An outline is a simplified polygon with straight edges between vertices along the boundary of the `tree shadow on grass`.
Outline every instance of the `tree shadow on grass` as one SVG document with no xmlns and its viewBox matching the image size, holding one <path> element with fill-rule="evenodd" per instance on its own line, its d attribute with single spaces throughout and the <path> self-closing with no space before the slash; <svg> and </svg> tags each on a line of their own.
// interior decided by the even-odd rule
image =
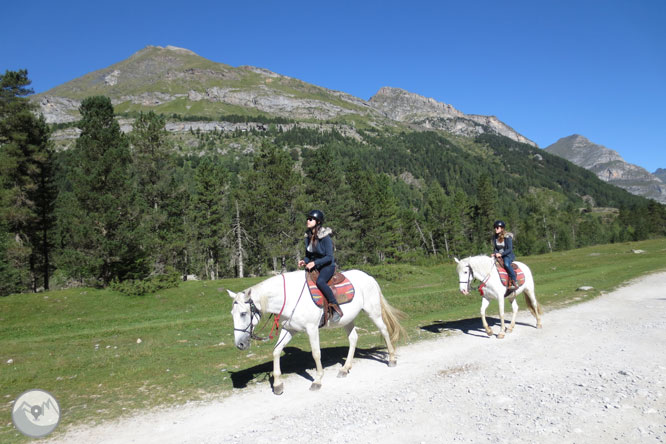
<svg viewBox="0 0 666 444">
<path fill-rule="evenodd" d="M 423 330 L 438 334 L 445 332 L 454 332 L 458 331 L 464 334 L 485 338 L 489 338 L 485 331 L 480 317 L 475 318 L 471 318 L 452 321 L 445 321 L 439 322 L 419 327 Z M 490 327 L 496 326 L 500 326 L 500 318 L 486 316 L 486 319 Z M 516 321 L 516 325 L 535 327 L 534 325 L 524 322 Z M 505 316 L 505 325 L 507 328 L 510 324 L 510 315 L 508 319 Z"/>
<path fill-rule="evenodd" d="M 315 368 L 315 366 L 311 351 L 305 351 L 295 347 L 285 347 L 280 360 L 280 368 L 284 377 L 293 374 L 297 374 L 310 382 L 313 378 L 306 370 Z M 272 360 L 238 371 L 230 372 L 230 376 L 234 388 L 245 388 L 251 381 L 260 382 L 269 381 L 272 389 L 273 385 L 273 378 L 271 374 L 273 370 L 273 362 Z M 322 366 L 326 368 L 339 363 L 343 365 L 348 352 L 348 346 L 322 348 Z M 388 364 L 388 357 L 385 347 L 374 347 L 372 348 L 356 348 L 354 359 L 369 359 Z"/>
</svg>

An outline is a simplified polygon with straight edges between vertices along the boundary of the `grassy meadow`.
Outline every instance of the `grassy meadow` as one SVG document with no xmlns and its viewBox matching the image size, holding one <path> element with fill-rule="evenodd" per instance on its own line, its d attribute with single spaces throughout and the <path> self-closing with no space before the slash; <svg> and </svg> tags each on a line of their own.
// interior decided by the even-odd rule
<svg viewBox="0 0 666 444">
<path fill-rule="evenodd" d="M 0 298 L 0 398 L 1 402 L 0 442 L 28 442 L 11 423 L 12 402 L 24 391 L 37 388 L 51 392 L 59 400 L 62 416 L 56 433 L 75 423 L 89 423 L 117 417 L 160 405 L 170 405 L 228 395 L 249 385 L 261 383 L 268 392 L 274 341 L 254 343 L 250 350 L 241 352 L 234 347 L 230 300 L 225 290 L 239 291 L 265 279 L 249 278 L 212 281 L 182 282 L 179 287 L 140 297 L 131 297 L 109 290 L 78 288 L 34 294 L 21 294 Z M 545 309 L 544 328 L 548 328 L 548 310 L 594 297 L 638 276 L 665 269 L 666 238 L 640 242 L 606 245 L 536 256 L 518 258 L 530 266 L 535 277 L 537 297 Z M 455 264 L 451 261 L 428 266 L 392 265 L 362 268 L 378 280 L 388 301 L 409 316 L 402 322 L 409 335 L 397 346 L 445 334 L 438 326 L 449 321 L 472 319 L 481 327 L 479 316 L 480 297 L 477 291 L 466 297 L 459 293 Z M 284 351 L 283 370 L 286 375 L 313 367 L 307 335 L 296 336 Z M 324 366 L 330 366 L 343 361 L 347 342 L 342 330 L 325 330 L 321 335 Z M 360 336 L 357 360 L 383 346 L 383 341 L 367 316 L 361 315 L 357 324 Z M 497 317 L 497 304 L 490 304 L 489 317 Z M 594 287 L 593 291 L 577 292 L 576 288 L 585 285 Z M 267 337 L 270 325 L 263 327 L 261 322 L 259 334 Z M 519 297 L 520 309 L 525 310 L 524 298 Z"/>
</svg>

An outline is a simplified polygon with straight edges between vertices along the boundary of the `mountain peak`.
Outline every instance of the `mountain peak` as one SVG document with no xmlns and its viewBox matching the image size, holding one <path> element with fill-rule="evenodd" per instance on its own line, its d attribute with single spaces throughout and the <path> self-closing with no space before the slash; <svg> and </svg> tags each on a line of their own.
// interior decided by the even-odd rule
<svg viewBox="0 0 666 444">
<path fill-rule="evenodd" d="M 196 53 L 188 49 L 169 45 L 165 47 L 154 45 L 147 45 L 146 47 L 138 51 L 135 55 L 144 53 L 156 50 L 161 51 L 171 51 L 179 53 L 193 55 L 197 55 Z"/>
<path fill-rule="evenodd" d="M 654 199 L 666 204 L 666 188 L 661 180 L 641 167 L 628 163 L 615 151 L 592 142 L 584 136 L 574 134 L 567 137 L 562 138 L 553 144 L 545 148 L 546 152 L 565 158 L 575 164 L 595 173 L 600 179 L 625 189 L 634 194 Z"/>
<path fill-rule="evenodd" d="M 592 142 L 584 136 L 578 134 L 574 134 L 567 137 L 562 138 L 553 144 L 544 149 L 548 152 L 563 157 L 584 168 L 590 169 L 601 163 L 606 163 L 616 161 L 624 162 L 624 159 L 615 151 Z"/>
</svg>

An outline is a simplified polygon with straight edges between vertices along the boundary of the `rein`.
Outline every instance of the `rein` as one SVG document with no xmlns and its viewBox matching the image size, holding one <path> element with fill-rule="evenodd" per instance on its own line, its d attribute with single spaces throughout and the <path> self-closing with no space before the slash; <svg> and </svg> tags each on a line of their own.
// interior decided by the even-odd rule
<svg viewBox="0 0 666 444">
<path fill-rule="evenodd" d="M 244 329 L 233 328 L 235 331 L 239 331 L 249 333 L 251 338 L 260 341 L 265 341 L 274 338 L 273 332 L 279 330 L 279 321 L 286 304 L 286 281 L 283 273 L 282 275 L 283 281 L 283 303 L 280 311 L 276 316 L 274 313 L 270 313 L 270 315 L 261 327 L 256 330 L 264 329 L 272 316 L 274 318 L 268 338 L 259 336 L 254 333 L 254 326 L 252 320 L 256 314 L 261 318 L 261 311 L 257 308 L 252 299 L 250 299 L 249 304 L 250 304 L 251 320 L 250 324 Z M 299 301 L 307 282 L 306 280 L 300 294 Z"/>
<path fill-rule="evenodd" d="M 275 318 L 274 316 L 274 322 L 271 328 L 271 330 L 269 334 L 269 339 L 273 339 L 273 332 L 275 328 L 279 328 L 279 320 L 282 313 L 286 304 L 286 281 L 284 275 L 285 274 L 281 274 L 283 281 L 283 304 L 281 309 L 279 313 Z"/>
</svg>

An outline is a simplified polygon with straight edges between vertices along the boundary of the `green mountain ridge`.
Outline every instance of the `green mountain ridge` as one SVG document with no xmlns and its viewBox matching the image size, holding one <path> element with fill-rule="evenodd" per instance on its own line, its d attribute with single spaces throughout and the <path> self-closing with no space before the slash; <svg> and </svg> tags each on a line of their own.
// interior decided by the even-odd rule
<svg viewBox="0 0 666 444">
<path fill-rule="evenodd" d="M 466 115 L 449 105 L 396 88 L 384 87 L 368 101 L 340 91 L 335 91 L 272 72 L 266 69 L 249 66 L 234 67 L 208 60 L 189 50 L 170 46 L 164 47 L 148 46 L 125 60 L 88 74 L 33 97 L 50 124 L 78 121 L 78 108 L 82 99 L 94 95 L 104 95 L 110 97 L 117 113 L 133 113 L 151 110 L 159 114 L 218 119 L 221 115 L 270 116 L 309 122 L 335 122 L 374 127 L 380 126 L 411 127 L 418 129 L 440 129 L 453 134 L 471 137 L 485 133 L 503 135 L 519 142 L 537 145 L 493 116 Z"/>
<path fill-rule="evenodd" d="M 361 100 L 347 94 L 330 90 L 260 68 L 248 66 L 234 67 L 208 60 L 185 48 L 147 46 L 127 59 L 68 82 L 43 93 L 35 95 L 33 100 L 38 100 L 49 123 L 58 123 L 76 119 L 78 104 L 83 98 L 95 95 L 104 95 L 110 97 L 118 112 L 150 111 L 167 114 L 196 115 L 214 117 L 231 112 L 252 115 L 266 114 L 303 119 L 313 118 L 321 120 L 347 114 L 374 115 L 379 118 L 379 113 L 375 112 Z M 71 101 L 58 105 L 59 99 Z"/>
</svg>

